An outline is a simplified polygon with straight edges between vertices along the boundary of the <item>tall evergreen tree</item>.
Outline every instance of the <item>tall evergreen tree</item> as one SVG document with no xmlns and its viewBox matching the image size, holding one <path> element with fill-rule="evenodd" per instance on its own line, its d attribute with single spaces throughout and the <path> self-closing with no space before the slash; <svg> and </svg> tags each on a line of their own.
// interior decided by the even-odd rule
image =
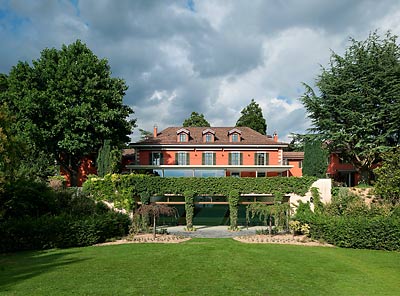
<svg viewBox="0 0 400 296">
<path fill-rule="evenodd" d="M 314 176 L 320 178 L 325 178 L 327 170 L 328 164 L 328 154 L 327 150 L 323 149 L 320 141 L 315 141 L 307 140 L 304 144 L 304 158 L 302 171 L 304 176 Z"/>
<path fill-rule="evenodd" d="M 266 121 L 263 116 L 261 107 L 252 99 L 249 105 L 244 108 L 241 112 L 241 117 L 237 120 L 236 125 L 236 127 L 240 127 L 242 126 L 251 128 L 256 131 L 264 135 L 266 135 L 267 126 Z"/>
<path fill-rule="evenodd" d="M 183 126 L 186 127 L 210 127 L 210 123 L 206 120 L 203 114 L 200 114 L 196 112 L 192 112 L 189 118 L 185 119 L 183 123 Z"/>
<path fill-rule="evenodd" d="M 322 68 L 322 73 L 318 76 L 316 84 L 320 92 L 316 93 L 310 86 L 305 85 L 306 91 L 301 99 L 311 119 L 314 126 L 311 130 L 319 135 L 331 152 L 339 152 L 344 159 L 354 165 L 357 170 L 361 173 L 362 181 L 368 182 L 370 170 L 373 164 L 380 160 L 381 153 L 390 147 L 400 144 L 400 48 L 397 42 L 397 38 L 388 32 L 382 40 L 375 31 L 364 41 L 357 41 L 351 38 L 351 44 L 343 56 L 332 53 L 329 68 Z"/>
</svg>

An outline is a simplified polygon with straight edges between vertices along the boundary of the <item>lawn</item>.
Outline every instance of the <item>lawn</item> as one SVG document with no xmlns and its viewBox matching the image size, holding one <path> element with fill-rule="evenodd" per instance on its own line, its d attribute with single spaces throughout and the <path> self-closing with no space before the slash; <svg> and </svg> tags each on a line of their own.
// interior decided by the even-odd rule
<svg viewBox="0 0 400 296">
<path fill-rule="evenodd" d="M 7 295 L 239 295 L 400 295 L 400 252 L 394 252 L 283 245 L 245 244 L 229 239 L 194 239 L 180 244 L 132 244 L 17 253 L 0 255 L 0 295 Z"/>
</svg>

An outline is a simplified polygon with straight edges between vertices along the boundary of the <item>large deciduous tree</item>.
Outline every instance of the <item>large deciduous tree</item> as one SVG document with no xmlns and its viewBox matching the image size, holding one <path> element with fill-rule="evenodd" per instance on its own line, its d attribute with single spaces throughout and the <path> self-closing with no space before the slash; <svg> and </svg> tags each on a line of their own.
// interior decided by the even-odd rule
<svg viewBox="0 0 400 296">
<path fill-rule="evenodd" d="M 200 114 L 196 112 L 192 112 L 189 118 L 185 119 L 183 123 L 183 126 L 186 127 L 210 127 L 210 123 L 206 120 L 203 114 Z"/>
<path fill-rule="evenodd" d="M 358 41 L 351 39 L 351 44 L 343 56 L 332 52 L 329 67 L 322 69 L 322 73 L 317 77 L 316 84 L 319 91 L 315 92 L 310 86 L 305 85 L 306 91 L 301 100 L 308 112 L 314 126 L 311 130 L 319 134 L 331 152 L 339 152 L 341 157 L 354 165 L 361 174 L 363 182 L 368 180 L 372 165 L 380 160 L 381 153 L 390 147 L 400 144 L 400 48 L 396 42 L 397 37 L 388 32 L 383 39 L 375 31 L 364 41 Z"/>
<path fill-rule="evenodd" d="M 123 104 L 123 97 L 127 88 L 124 80 L 111 77 L 111 70 L 106 59 L 100 59 L 84 44 L 79 40 L 70 45 L 63 45 L 61 49 L 45 49 L 41 52 L 41 56 L 30 65 L 26 62 L 20 62 L 13 67 L 7 78 L 6 90 L 0 99 L 8 102 L 9 107 L 16 116 L 17 124 L 17 132 L 24 136 L 27 142 L 33 150 L 45 152 L 54 165 L 54 159 L 70 174 L 72 185 L 76 184 L 78 171 L 82 157 L 96 153 L 105 139 L 111 139 L 113 146 L 120 146 L 129 140 L 128 136 L 135 125 L 135 120 L 127 118 L 134 112 L 131 108 Z"/>
<path fill-rule="evenodd" d="M 263 116 L 261 107 L 252 99 L 249 105 L 246 106 L 241 112 L 241 117 L 237 120 L 236 125 L 236 127 L 242 127 L 242 126 L 251 128 L 256 131 L 264 135 L 266 134 L 267 126 L 266 121 Z"/>
</svg>

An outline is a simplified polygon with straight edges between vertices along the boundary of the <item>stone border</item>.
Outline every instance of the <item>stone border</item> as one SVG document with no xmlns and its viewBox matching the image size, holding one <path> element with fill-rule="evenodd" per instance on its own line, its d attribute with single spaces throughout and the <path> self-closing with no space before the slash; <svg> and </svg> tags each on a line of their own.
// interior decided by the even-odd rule
<svg viewBox="0 0 400 296">
<path fill-rule="evenodd" d="M 312 246 L 335 247 L 329 244 L 311 240 L 306 235 L 298 236 L 294 236 L 290 234 L 284 235 L 263 235 L 265 234 L 260 235 L 256 235 L 242 236 L 234 237 L 233 239 L 240 242 L 245 243 L 260 244 L 258 243 L 265 244 L 288 244 L 293 245 Z"/>
</svg>

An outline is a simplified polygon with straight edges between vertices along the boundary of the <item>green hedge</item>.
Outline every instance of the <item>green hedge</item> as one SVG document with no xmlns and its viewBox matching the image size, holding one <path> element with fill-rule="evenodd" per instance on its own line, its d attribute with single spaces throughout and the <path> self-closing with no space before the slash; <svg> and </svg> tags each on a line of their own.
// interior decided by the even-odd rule
<svg viewBox="0 0 400 296">
<path fill-rule="evenodd" d="M 123 236 L 127 234 L 130 221 L 128 216 L 120 213 L 108 212 L 109 213 L 98 214 L 90 216 L 77 216 L 65 214 L 53 216 L 27 217 L 10 219 L 0 222 L 0 252 L 4 252 L 24 250 L 74 247 L 87 246 L 103 242 L 110 238 Z"/>
<path fill-rule="evenodd" d="M 336 216 L 316 215 L 305 221 L 301 221 L 310 224 L 310 237 L 317 240 L 323 240 L 339 247 L 386 250 L 400 250 L 400 218 L 392 216 L 359 217 L 345 216 L 340 217 Z"/>
<path fill-rule="evenodd" d="M 181 194 L 188 191 L 192 191 L 197 195 L 222 195 L 227 196 L 232 190 L 236 190 L 242 194 L 254 193 L 265 194 L 273 194 L 277 196 L 282 196 L 286 194 L 293 193 L 304 195 L 309 189 L 312 183 L 317 180 L 315 177 L 307 177 L 297 178 L 293 177 L 253 178 L 220 178 L 216 177 L 202 178 L 183 177 L 175 178 L 164 178 L 146 175 L 140 175 L 136 174 L 124 175 L 110 174 L 102 178 L 94 176 L 89 178 L 85 183 L 83 187 L 85 192 L 89 192 L 96 200 L 104 200 L 113 201 L 116 205 L 129 210 L 132 205 L 132 196 L 138 196 L 143 192 L 147 192 L 152 195 Z"/>
</svg>

